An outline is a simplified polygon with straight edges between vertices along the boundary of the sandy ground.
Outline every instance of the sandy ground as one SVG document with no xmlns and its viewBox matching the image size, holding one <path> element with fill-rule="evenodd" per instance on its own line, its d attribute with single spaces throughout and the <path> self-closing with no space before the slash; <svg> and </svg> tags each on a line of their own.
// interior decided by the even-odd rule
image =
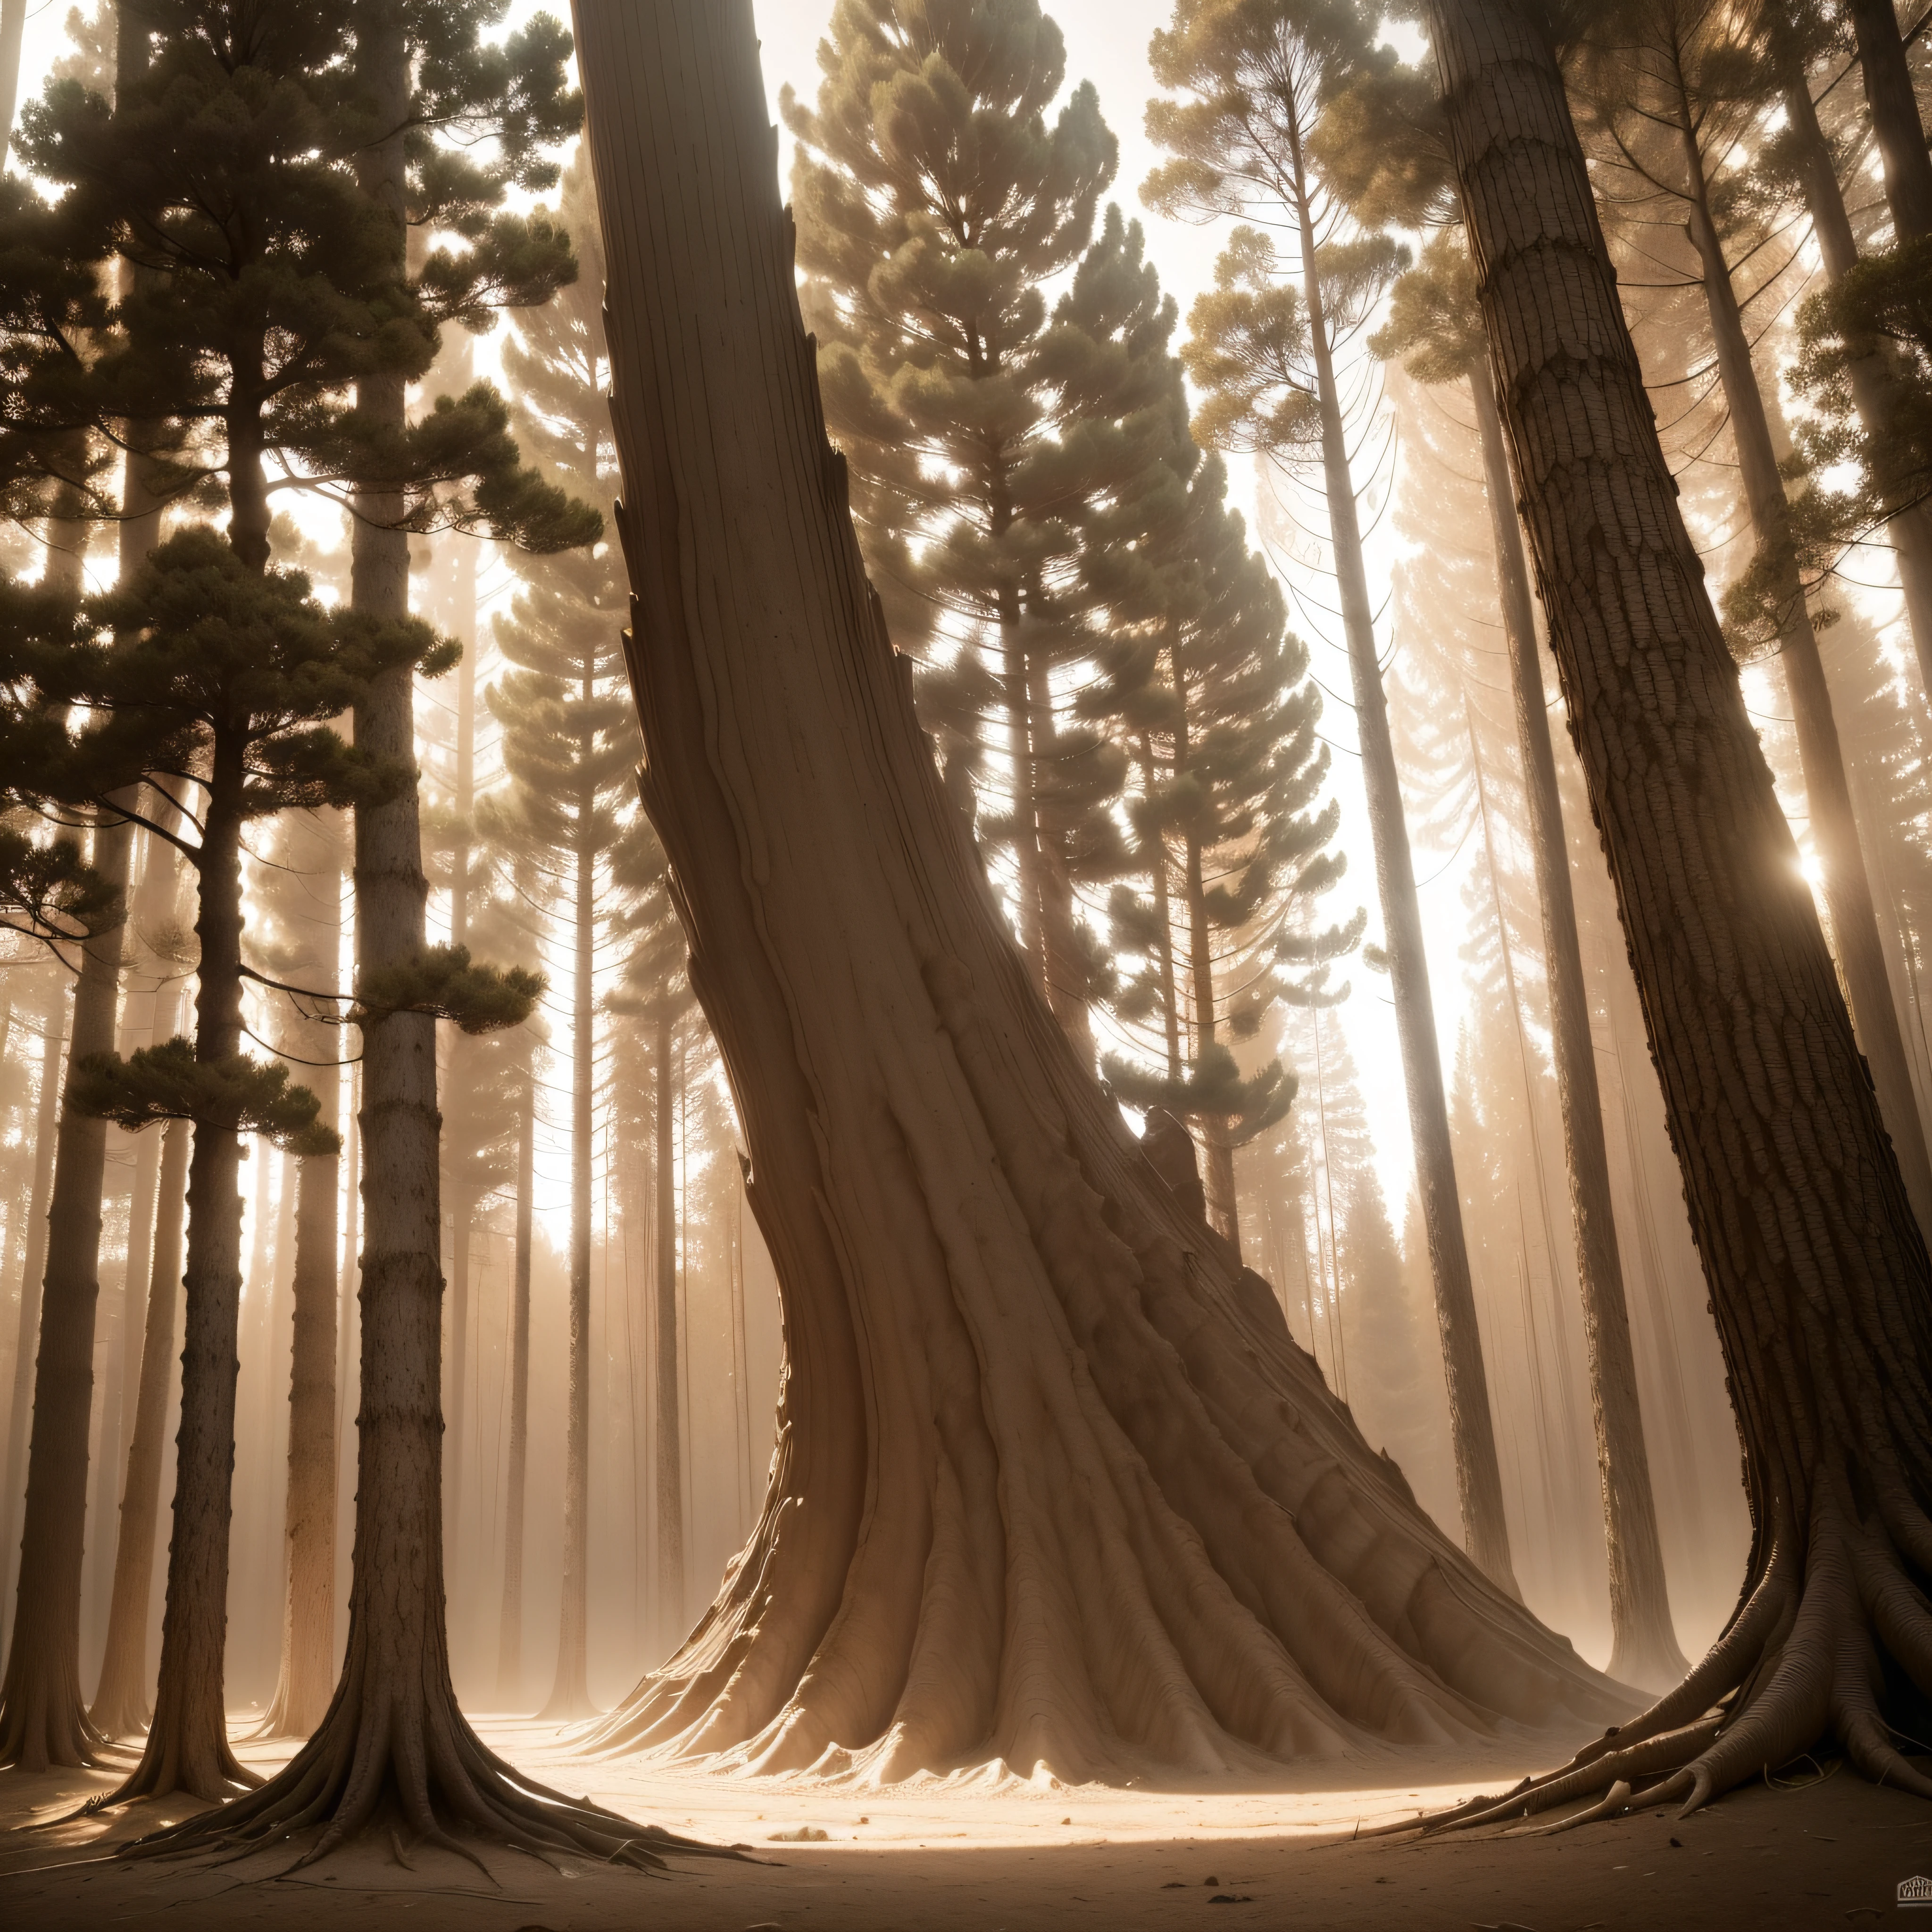
<svg viewBox="0 0 1932 1932">
<path fill-rule="evenodd" d="M 1125 1789 L 932 1780 L 872 1792 L 574 1758 L 549 1729 L 484 1718 L 478 1729 L 519 1767 L 555 1786 L 686 1834 L 747 1848 L 758 1863 L 682 1861 L 662 1879 L 566 1859 L 563 1872 L 512 1852 L 488 1855 L 497 1890 L 455 1856 L 422 1847 L 359 1849 L 290 1876 L 285 1852 L 223 1867 L 116 1861 L 111 1846 L 186 1808 L 143 1808 L 137 1817 L 11 1832 L 0 1843 L 0 1924 L 12 1932 L 56 1928 L 403 1928 L 420 1932 L 599 1932 L 644 1927 L 682 1932 L 1038 1932 L 1088 1925 L 1132 1931 L 1220 1926 L 1619 1932 L 1619 1928 L 1822 1928 L 1894 1921 L 1899 1881 L 1932 1870 L 1932 1805 L 1869 1786 L 1846 1770 L 1799 1789 L 1748 1788 L 1682 1824 L 1661 1812 L 1527 1840 L 1466 1834 L 1425 1843 L 1354 1838 L 1354 1833 L 1510 1782 L 1548 1758 L 1432 1768 L 1364 1790 Z M 90 1774 L 0 1774 L 0 1823 L 19 1827 L 67 1811 L 111 1782 Z M 250 1748 L 243 1756 L 266 1770 L 286 1754 Z"/>
</svg>

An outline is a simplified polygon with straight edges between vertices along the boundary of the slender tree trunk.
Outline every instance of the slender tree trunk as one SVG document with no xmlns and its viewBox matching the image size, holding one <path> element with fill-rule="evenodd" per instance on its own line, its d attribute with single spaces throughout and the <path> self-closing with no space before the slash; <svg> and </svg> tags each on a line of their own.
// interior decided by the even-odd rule
<svg viewBox="0 0 1932 1932">
<path fill-rule="evenodd" d="M 1780 656 L 1789 688 L 1814 840 L 1821 860 L 1833 942 L 1850 1000 L 1852 1018 L 1896 1150 L 1900 1169 L 1922 1228 L 1932 1228 L 1932 1167 L 1888 973 L 1828 686 L 1795 560 L 1786 557 L 1780 568 Z M 1686 106 L 1682 140 L 1690 189 L 1691 238 L 1700 254 L 1718 365 L 1753 529 L 1761 549 L 1776 557 L 1788 542 L 1789 511 L 1773 442 L 1727 263 L 1709 209 L 1702 158 Z"/>
<path fill-rule="evenodd" d="M 1502 410 L 1562 686 L 1612 876 L 1738 1411 L 1755 1534 L 1740 1606 L 1718 1643 L 1680 1686 L 1558 1774 L 1506 1801 L 1512 1814 L 1682 1766 L 1643 1802 L 1682 1796 L 1691 1804 L 1835 1736 L 1862 1768 L 1925 1796 L 1932 1788 L 1888 1738 L 1878 1642 L 1900 1670 L 1932 1690 L 1932 1630 L 1904 1565 L 1932 1569 L 1932 1272 L 1811 902 L 1664 460 L 1554 54 L 1538 22 L 1505 0 L 1432 0 L 1429 16 Z"/>
<path fill-rule="evenodd" d="M 448 1419 L 444 1445 L 444 1479 L 446 1493 L 446 1529 L 448 1563 L 460 1572 L 464 1478 L 468 1448 L 466 1421 L 474 1230 L 479 1203 L 459 1171 L 452 1184 L 452 1220 Z M 456 699 L 455 808 L 458 821 L 452 854 L 450 909 L 452 943 L 460 946 L 467 944 L 470 895 L 470 825 L 475 808 L 476 667 L 475 629 L 476 587 L 473 553 L 466 543 L 458 580 L 467 591 Z M 452 1076 L 461 1059 L 475 1051 L 474 1043 L 458 1029 L 451 1029 L 448 1042 Z"/>
<path fill-rule="evenodd" d="M 745 0 L 582 0 L 576 14 L 607 259 L 614 415 L 626 486 L 619 524 L 636 596 L 630 664 L 646 743 L 645 800 L 668 853 L 697 989 L 722 1047 L 752 1162 L 749 1196 L 778 1267 L 788 1358 L 774 1476 L 760 1526 L 685 1647 L 596 1733 L 606 1747 L 722 1752 L 727 1763 L 886 1778 L 992 1760 L 1079 1779 L 1156 1765 L 1219 1770 L 1475 1735 L 1506 1706 L 1525 1720 L 1602 1724 L 1622 1701 L 1422 1516 L 1219 1241 L 1204 1244 L 1072 1048 L 977 885 L 977 865 L 934 769 L 851 533 L 843 463 L 826 445 L 812 347 L 801 326 L 751 11 Z"/>
<path fill-rule="evenodd" d="M 20 1294 L 8 1434 L 4 1497 L 0 1499 L 0 1527 L 10 1567 L 17 1554 L 15 1529 L 26 1479 L 26 1459 L 49 1232 L 49 1198 L 54 1166 L 68 989 L 64 982 L 56 990 L 43 1023 L 41 1064 L 35 1125 L 34 1159 Z M 17 1581 L 10 1570 L 4 1579 L 10 1588 Z"/>
<path fill-rule="evenodd" d="M 1190 959 L 1196 1015 L 1194 1058 L 1197 1069 L 1207 1051 L 1216 1045 L 1217 1032 L 1212 964 L 1212 932 L 1206 909 L 1206 890 L 1200 842 L 1190 835 L 1186 840 L 1185 892 L 1189 923 Z M 1239 1222 L 1232 1148 L 1227 1138 L 1226 1122 L 1209 1118 L 1202 1120 L 1202 1136 L 1205 1148 L 1205 1192 L 1209 1222 L 1232 1245 L 1238 1261 L 1240 1256 Z"/>
<path fill-rule="evenodd" d="M 148 1646 L 149 1604 L 166 1454 L 165 1427 L 179 1303 L 183 1224 L 193 1128 L 187 1120 L 170 1121 L 158 1138 L 161 1150 L 140 1372 L 118 1530 L 111 1604 L 102 1671 L 89 1718 L 102 1736 L 130 1738 L 148 1726 L 152 1714 Z M 178 1012 L 177 999 L 168 1002 L 169 1024 Z"/>
<path fill-rule="evenodd" d="M 1514 1576 L 1491 1407 L 1464 1230 L 1419 904 L 1376 644 L 1344 421 L 1328 342 L 1311 199 L 1304 183 L 1298 141 L 1294 163 L 1309 332 L 1317 377 L 1326 492 L 1404 1075 L 1418 1190 L 1429 1250 L 1444 1368 L 1465 1545 L 1483 1570 L 1510 1594 L 1520 1594 Z"/>
<path fill-rule="evenodd" d="M 188 1174 L 182 1414 L 160 1670 L 154 1717 L 140 1764 L 110 1801 L 117 1803 L 182 1791 L 214 1803 L 259 1780 L 240 1766 L 228 1744 L 224 1693 L 242 1269 L 241 1138 L 234 1118 L 197 1120 Z M 196 857 L 200 954 L 195 1043 L 197 1064 L 217 1066 L 242 1051 L 242 818 L 244 746 L 239 737 L 218 730 L 212 749 L 202 834 Z"/>
<path fill-rule="evenodd" d="M 0 1762 L 27 1770 L 98 1764 L 103 1740 L 88 1721 L 80 1684 L 79 1631 L 106 1124 L 62 1102 L 56 1140 L 15 1618 L 0 1696 Z M 86 943 L 76 986 L 67 1080 L 85 1060 L 114 1048 L 124 926 L 117 924 Z M 130 831 L 125 821 L 105 824 L 94 834 L 94 866 L 117 892 L 127 886 Z"/>
<path fill-rule="evenodd" d="M 262 1737 L 308 1737 L 327 1712 L 334 1679 L 335 1565 L 338 1445 L 335 1376 L 338 1319 L 336 1267 L 340 1158 L 337 1154 L 309 1154 L 298 1162 L 292 1294 L 294 1308 L 286 1504 L 284 1612 L 278 1686 L 258 1734 Z"/>
<path fill-rule="evenodd" d="M 508 1430 L 506 1457 L 504 1570 L 497 1684 L 497 1702 L 504 1708 L 521 1708 L 524 1694 L 523 1658 L 523 1586 L 527 1459 L 535 1109 L 534 1069 L 526 1063 L 535 1047 L 527 1031 L 524 1036 L 526 1062 L 520 1105 L 512 1319 Z"/>
<path fill-rule="evenodd" d="M 364 1025 L 360 1123 L 364 1156 L 358 1492 L 348 1647 L 340 1680 L 324 1722 L 282 1772 L 258 1792 L 140 1841 L 143 1854 L 314 1834 L 302 1862 L 311 1862 L 354 1834 L 398 1828 L 459 1851 L 455 1830 L 512 1844 L 580 1850 L 635 1864 L 652 1862 L 641 1840 L 668 1839 L 517 1777 L 478 1742 L 456 1706 L 446 1651 L 441 1510 L 441 1295 L 435 1022 L 428 1014 L 392 1012 Z M 358 976 L 417 961 L 425 946 L 427 884 L 422 866 L 418 794 L 412 786 L 392 802 L 356 813 L 356 955 Z M 362 182 L 376 214 L 392 222 L 395 267 L 404 266 L 405 129 L 411 112 L 410 50 L 401 0 L 362 0 L 356 82 L 386 132 L 362 152 Z M 382 620 L 408 611 L 408 557 L 398 497 L 366 489 L 357 495 L 350 589 L 354 608 Z M 413 674 L 400 669 L 378 676 L 353 715 L 356 742 L 376 758 L 414 763 Z M 404 381 L 386 375 L 364 380 L 358 400 L 377 425 L 398 430 L 405 422 Z"/>
<path fill-rule="evenodd" d="M 1788 58 L 1781 71 L 1780 92 L 1790 129 L 1799 143 L 1805 198 L 1827 280 L 1834 288 L 1857 266 L 1858 247 L 1828 146 L 1824 136 L 1802 64 Z M 1898 563 L 1901 590 L 1923 688 L 1932 694 L 1932 507 L 1916 502 L 1891 518 L 1886 527 Z M 1850 387 L 1861 424 L 1873 451 L 1882 453 L 1898 385 L 1897 374 L 1884 352 L 1877 350 L 1850 365 Z"/>
<path fill-rule="evenodd" d="M 674 1643 L 686 1630 L 682 1432 L 676 1291 L 678 1219 L 675 1185 L 674 1082 L 672 1065 L 673 1026 L 668 1004 L 659 1007 L 655 1046 L 656 1109 L 655 1180 L 656 1489 L 659 1614 L 664 1636 Z"/>
<path fill-rule="evenodd" d="M 559 1646 L 554 1688 L 541 1715 L 559 1721 L 578 1718 L 592 1709 L 588 1685 L 587 1640 L 590 1538 L 590 1430 L 591 1228 L 595 1079 L 593 976 L 596 924 L 595 788 L 586 782 L 577 798 L 574 863 L 572 1109 L 568 1376 L 566 1428 L 563 1537 Z M 592 746 L 586 733 L 578 746 L 580 766 L 587 771 Z M 595 689 L 589 674 L 582 680 L 581 700 L 587 706 Z"/>
<path fill-rule="evenodd" d="M 1932 237 L 1932 163 L 1892 0 L 1844 0 L 1844 10 L 1853 26 L 1864 91 L 1882 160 L 1887 199 L 1898 238 L 1907 242 Z"/>
<path fill-rule="evenodd" d="M 1641 1411 L 1604 1136 L 1604 1116 L 1557 781 L 1514 490 L 1489 365 L 1480 360 L 1470 370 L 1508 646 L 1542 926 L 1555 1065 L 1588 1361 L 1609 1574 L 1613 1646 L 1609 1671 L 1619 1680 L 1654 1690 L 1676 1682 L 1688 1667 L 1674 1636 Z"/>
</svg>

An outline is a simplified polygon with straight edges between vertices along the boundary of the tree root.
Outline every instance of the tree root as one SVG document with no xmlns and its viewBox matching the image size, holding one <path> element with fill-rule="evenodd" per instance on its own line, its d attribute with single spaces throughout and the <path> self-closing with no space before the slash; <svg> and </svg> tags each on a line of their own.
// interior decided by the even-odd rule
<svg viewBox="0 0 1932 1932">
<path fill-rule="evenodd" d="M 1932 1610 L 1880 1522 L 1862 1522 L 1833 1481 L 1816 1490 L 1802 1573 L 1791 1534 L 1774 1535 L 1744 1602 L 1710 1652 L 1682 1683 L 1634 1720 L 1587 1745 L 1567 1767 L 1525 1781 L 1507 1794 L 1476 1798 L 1445 1811 L 1384 1828 L 1384 1836 L 1418 1829 L 1426 1834 L 1508 1823 L 1509 1838 L 1551 1833 L 1661 1803 L 1678 1803 L 1682 1818 L 1740 1784 L 1808 1756 L 1822 1738 L 1834 1739 L 1849 1760 L 1873 1780 L 1932 1798 L 1932 1781 L 1898 1751 L 1885 1714 L 1882 1653 L 1924 1694 L 1932 1695 Z M 1597 1802 L 1552 1825 L 1526 1826 L 1519 1821 L 1586 1798 Z"/>
<path fill-rule="evenodd" d="M 524 1852 L 555 1868 L 557 1855 L 583 1856 L 652 1873 L 667 1870 L 667 1854 L 729 1858 L 739 1853 L 633 1822 L 584 1799 L 572 1799 L 526 1778 L 488 1750 L 447 1700 L 379 1714 L 350 1700 L 344 1685 L 322 1726 L 280 1774 L 257 1790 L 129 1843 L 118 1854 L 124 1858 L 209 1858 L 216 1865 L 237 1862 L 278 1846 L 300 1847 L 299 1856 L 274 1876 L 289 1876 L 357 1839 L 384 1844 L 404 1870 L 416 1870 L 410 1854 L 424 1845 L 447 1851 L 474 1865 L 493 1886 L 498 1882 L 472 1846 L 477 1842 Z"/>
</svg>

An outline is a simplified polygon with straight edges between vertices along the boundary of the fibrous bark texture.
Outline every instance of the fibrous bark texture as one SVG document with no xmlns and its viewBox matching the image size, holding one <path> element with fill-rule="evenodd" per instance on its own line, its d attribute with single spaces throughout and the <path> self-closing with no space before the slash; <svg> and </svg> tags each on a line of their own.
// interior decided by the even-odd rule
<svg viewBox="0 0 1932 1932">
<path fill-rule="evenodd" d="M 1676 1682 L 1687 1669 L 1672 1629 L 1616 1226 L 1595 1054 L 1527 570 L 1492 381 L 1486 363 L 1478 362 L 1471 372 L 1511 676 L 1543 931 L 1555 1070 L 1564 1135 L 1604 1512 L 1612 1631 L 1612 1676 L 1652 1690 Z"/>
<path fill-rule="evenodd" d="M 1932 1569 L 1932 1275 L 1806 885 L 1663 459 L 1553 54 L 1536 22 L 1505 0 L 1434 0 L 1429 12 L 1496 382 L 1569 715 L 1609 861 L 1736 1404 L 1755 1534 L 1740 1606 L 1717 1643 L 1678 1687 L 1564 1772 L 1466 1811 L 1465 1820 L 1510 1815 L 1607 1791 L 1616 1810 L 1644 1782 L 1691 1805 L 1834 1736 L 1868 1773 L 1931 1796 L 1932 1784 L 1900 1758 L 1886 1732 L 1902 1682 L 1932 1692 L 1932 1629 L 1922 1589 Z"/>
<path fill-rule="evenodd" d="M 1085 1779 L 1160 1766 L 1209 1772 L 1478 1738 L 1514 1723 L 1600 1722 L 1629 1706 L 1433 1528 L 1290 1338 L 1270 1293 L 1176 1204 L 1073 1051 L 992 906 L 957 814 L 947 803 L 852 536 L 842 459 L 826 446 L 746 0 L 581 0 L 575 12 L 607 259 L 614 417 L 626 488 L 620 526 L 635 594 L 632 669 L 647 746 L 645 798 L 670 860 L 698 989 L 724 1052 L 750 1153 L 749 1196 L 778 1266 L 789 1357 L 773 1478 L 762 1520 L 688 1643 L 591 1736 L 604 1747 L 714 1754 L 763 1771 L 810 1767 L 880 1779 L 988 1762 Z"/>
</svg>

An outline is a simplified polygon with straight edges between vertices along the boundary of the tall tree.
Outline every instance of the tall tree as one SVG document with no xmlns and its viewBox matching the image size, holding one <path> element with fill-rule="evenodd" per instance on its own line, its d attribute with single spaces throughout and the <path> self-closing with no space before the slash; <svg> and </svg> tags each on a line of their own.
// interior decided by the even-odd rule
<svg viewBox="0 0 1932 1932">
<path fill-rule="evenodd" d="M 644 784 L 749 1149 L 748 1194 L 779 1271 L 788 1357 L 775 1474 L 760 1526 L 686 1646 L 598 1732 L 604 1744 L 724 1752 L 766 1771 L 837 1764 L 887 1779 L 962 1760 L 1050 1766 L 1062 1778 L 1352 1752 L 1367 1739 L 1466 1736 L 1505 1709 L 1532 1721 L 1616 1712 L 1622 1700 L 1420 1516 L 1286 1333 L 1274 1298 L 1174 1200 L 1076 1052 L 1007 936 L 930 754 L 850 530 L 844 461 L 828 448 L 796 295 L 749 8 L 742 0 L 590 0 L 577 14 L 606 254 L 614 421 L 625 484 L 620 526 L 635 596 L 631 664 L 647 745 Z"/>
<path fill-rule="evenodd" d="M 1636 1777 L 1670 1775 L 1643 1795 L 1696 1804 L 1832 1735 L 1868 1774 L 1932 1796 L 1890 1741 L 1882 1653 L 1923 1691 L 1932 1688 L 1924 1610 L 1907 1577 L 1932 1567 L 1928 1374 L 1932 1374 L 1932 1273 L 1821 932 L 1659 445 L 1558 68 L 1543 25 L 1506 0 L 1436 0 L 1428 11 L 1496 381 L 1566 701 L 1613 878 L 1734 1394 L 1754 1519 L 1753 1550 L 1739 1605 L 1720 1639 L 1681 1684 L 1562 1772 L 1507 1799 L 1512 1814 L 1599 1791 L 1620 1809 Z"/>
<path fill-rule="evenodd" d="M 1316 734 L 1321 704 L 1304 644 L 1286 631 L 1285 599 L 1261 558 L 1247 548 L 1243 520 L 1226 508 L 1225 465 L 1213 455 L 1198 462 L 1192 479 L 1174 476 L 1166 517 L 1118 548 L 1122 581 L 1108 608 L 1120 634 L 1102 650 L 1102 702 L 1124 721 L 1138 780 L 1129 808 L 1145 887 L 1117 886 L 1110 906 L 1117 944 L 1131 938 L 1144 962 L 1114 1009 L 1125 1018 L 1157 1021 L 1163 1058 L 1154 1069 L 1120 1054 L 1107 1057 L 1107 1076 L 1126 1100 L 1186 1120 L 1205 1144 L 1205 1198 L 1210 1222 L 1240 1250 L 1234 1153 L 1285 1115 L 1298 1089 L 1278 1059 L 1244 1076 L 1230 1043 L 1255 1036 L 1280 999 L 1323 998 L 1309 975 L 1356 942 L 1363 922 L 1319 931 L 1312 915 L 1317 899 L 1339 880 L 1345 861 L 1332 848 L 1340 806 L 1324 794 L 1330 754 Z"/>
<path fill-rule="evenodd" d="M 364 1161 L 357 1520 L 347 1657 L 325 1722 L 281 1773 L 246 1798 L 140 1841 L 142 1854 L 312 1832 L 309 1861 L 365 1828 L 392 1804 L 424 1838 L 454 1845 L 453 1828 L 513 1843 L 575 1847 L 640 1864 L 654 1857 L 625 1820 L 520 1781 L 478 1741 L 456 1708 L 446 1647 L 441 1514 L 441 1233 L 434 1022 L 439 1012 L 480 1030 L 525 1018 L 536 990 L 526 977 L 476 969 L 463 950 L 428 948 L 418 792 L 412 782 L 385 804 L 356 814 L 356 1010 L 363 1038 L 360 1132 Z M 485 298 L 528 302 L 568 278 L 571 262 L 546 223 L 518 221 L 500 211 L 512 186 L 546 188 L 556 177 L 540 151 L 571 130 L 577 110 L 562 81 L 569 40 L 548 15 L 494 42 L 482 38 L 506 10 L 495 0 L 460 9 L 407 0 L 364 0 L 348 19 L 329 12 L 330 48 L 348 64 L 357 222 L 396 308 L 383 334 L 393 359 L 356 372 L 356 422 L 363 433 L 342 467 L 355 488 L 350 602 L 362 619 L 382 626 L 407 622 L 407 530 L 436 513 L 412 506 L 424 474 L 403 454 L 432 445 L 454 412 L 441 406 L 422 425 L 406 423 L 406 384 L 431 366 L 440 320 L 482 322 Z M 596 516 L 511 464 L 514 448 L 500 439 L 494 457 L 472 442 L 450 455 L 441 475 L 472 482 L 476 520 L 532 544 L 566 548 L 595 539 Z M 353 709 L 356 746 L 369 757 L 414 769 L 412 679 L 405 668 L 378 677 Z M 405 243 L 412 220 L 471 240 L 467 254 L 433 253 L 412 278 Z M 452 155 L 438 132 L 499 137 L 499 158 L 488 165 Z M 472 389 L 478 417 L 501 424 L 500 401 Z"/>
<path fill-rule="evenodd" d="M 1284 240 L 1286 257 L 1258 228 L 1238 228 L 1217 267 L 1216 288 L 1198 298 L 1190 316 L 1190 373 L 1205 394 L 1196 433 L 1212 446 L 1297 457 L 1318 470 L 1329 520 L 1420 1190 L 1445 1365 L 1466 1544 L 1484 1570 L 1508 1590 L 1514 1586 L 1494 1432 L 1450 1144 L 1443 1074 L 1406 826 L 1387 714 L 1336 356 L 1371 313 L 1401 257 L 1387 237 L 1352 230 L 1337 214 L 1309 142 L 1322 106 L 1372 63 L 1374 16 L 1347 0 L 1273 0 L 1242 8 L 1178 0 L 1172 26 L 1156 34 L 1150 50 L 1156 81 L 1180 98 L 1150 104 L 1148 131 L 1175 156 L 1151 175 L 1142 191 L 1156 207 L 1216 215 L 1262 211 Z"/>
<path fill-rule="evenodd" d="M 1858 1033 L 1921 1224 L 1932 1228 L 1932 1165 L 1884 961 L 1870 880 L 1861 846 L 1830 696 L 1798 562 L 1792 514 L 1729 252 L 1741 178 L 1724 164 L 1742 124 L 1775 83 L 1748 28 L 1704 0 L 1627 0 L 1597 17 L 1577 57 L 1574 82 L 1588 101 L 1600 167 L 1630 196 L 1646 196 L 1648 226 L 1682 222 L 1692 249 L 1756 550 L 1750 574 L 1762 590 L 1765 641 L 1774 644 L 1790 695 L 1831 932 Z"/>
<path fill-rule="evenodd" d="M 861 539 L 899 636 L 922 658 L 922 705 L 944 746 L 955 794 L 970 806 L 976 786 L 989 793 L 977 830 L 1009 874 L 1015 926 L 1036 982 L 1086 1058 L 1094 1056 L 1088 1006 L 1104 970 L 1075 891 L 1082 876 L 1106 876 L 1120 851 L 1110 806 L 1125 773 L 1101 733 L 1070 713 L 1065 688 L 1090 651 L 1078 572 L 1081 516 L 1118 476 L 1123 424 L 1172 406 L 1163 335 L 1106 355 L 1108 316 L 1070 316 L 1071 296 L 1050 310 L 1043 287 L 1082 260 L 1118 155 L 1090 82 L 1062 94 L 1066 58 L 1060 28 L 1030 0 L 979 10 L 941 0 L 840 0 L 819 57 L 824 77 L 810 110 L 785 91 L 782 112 L 798 143 L 792 186 L 806 303 L 824 359 L 828 424 L 847 453 Z"/>
</svg>

